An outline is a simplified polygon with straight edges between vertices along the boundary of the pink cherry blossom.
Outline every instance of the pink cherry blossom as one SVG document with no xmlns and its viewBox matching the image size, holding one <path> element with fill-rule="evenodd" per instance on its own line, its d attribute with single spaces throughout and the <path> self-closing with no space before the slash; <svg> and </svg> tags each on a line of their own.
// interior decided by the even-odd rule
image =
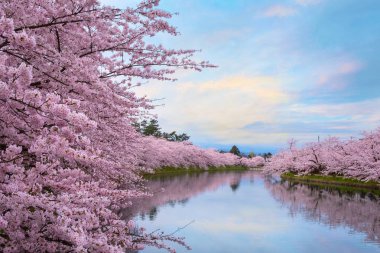
<svg viewBox="0 0 380 253">
<path fill-rule="evenodd" d="M 380 127 L 376 130 L 371 132 L 364 133 L 362 138 L 343 141 L 336 138 L 332 137 L 320 142 L 306 144 L 303 148 L 298 148 L 291 144 L 288 149 L 280 152 L 272 158 L 270 162 L 266 164 L 266 171 L 270 173 L 277 173 L 292 172 L 298 174 L 320 174 L 342 176 L 367 181 L 371 180 L 380 182 Z"/>
<path fill-rule="evenodd" d="M 53 1 L 47 0 L 0 1 L 0 244 L 2 252 L 123 252 L 127 249 L 140 249 L 146 245 L 173 250 L 165 245 L 166 240 L 184 244 L 182 239 L 169 235 L 146 232 L 142 230 L 132 230 L 131 222 L 122 219 L 118 213 L 120 209 L 134 204 L 132 200 L 149 195 L 142 186 L 141 174 L 163 166 L 184 167 L 202 167 L 244 164 L 250 166 L 261 161 L 242 160 L 231 154 L 221 154 L 213 150 L 204 150 L 188 143 L 175 143 L 160 139 L 142 136 L 133 128 L 133 123 L 153 108 L 149 99 L 135 95 L 132 87 L 144 80 L 175 80 L 171 75 L 178 69 L 198 70 L 213 66 L 207 62 L 196 62 L 191 59 L 195 50 L 174 50 L 149 42 L 148 37 L 161 33 L 167 33 L 173 36 L 179 35 L 176 30 L 168 21 L 172 14 L 158 8 L 159 0 L 145 0 L 135 7 L 120 9 L 102 5 L 96 0 Z"/>
</svg>

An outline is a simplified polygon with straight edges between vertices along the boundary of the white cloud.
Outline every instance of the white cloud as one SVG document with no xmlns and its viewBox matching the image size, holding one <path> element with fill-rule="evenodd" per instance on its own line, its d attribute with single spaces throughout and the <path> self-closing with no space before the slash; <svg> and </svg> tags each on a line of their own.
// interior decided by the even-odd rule
<svg viewBox="0 0 380 253">
<path fill-rule="evenodd" d="M 147 94 L 151 97 L 167 97 L 165 101 L 166 106 L 157 108 L 156 111 L 163 126 L 169 130 L 185 131 L 197 139 L 192 138 L 195 142 L 200 141 L 204 138 L 211 139 L 217 143 L 223 144 L 227 144 L 231 142 L 244 142 L 248 144 L 260 139 L 261 143 L 272 143 L 284 138 L 279 138 L 281 134 L 275 134 L 271 136 L 259 133 L 253 136 L 251 132 L 242 128 L 248 124 L 256 120 L 261 121 L 272 122 L 277 115 L 275 112 L 285 104 L 289 103 L 293 96 L 283 91 L 281 87 L 284 81 L 277 77 L 273 76 L 233 76 L 216 80 L 197 83 L 191 82 L 164 86 L 160 85 L 154 86 L 152 85 L 144 89 L 140 89 L 139 94 Z"/>
<path fill-rule="evenodd" d="M 315 5 L 321 3 L 321 0 L 296 0 L 296 3 L 304 6 Z"/>
<path fill-rule="evenodd" d="M 285 17 L 292 16 L 296 14 L 297 14 L 297 10 L 292 7 L 281 5 L 273 5 L 268 8 L 263 12 L 263 16 L 268 17 Z"/>
<path fill-rule="evenodd" d="M 199 221 L 197 224 L 197 228 L 204 232 L 205 231 L 212 233 L 216 233 L 220 231 L 223 231 L 235 234 L 245 233 L 265 235 L 273 234 L 274 232 L 285 231 L 289 230 L 290 228 L 289 224 L 283 221 L 279 221 L 273 222 L 271 224 L 260 222 L 254 217 L 248 217 L 251 219 L 243 223 L 240 219 L 227 218 L 222 223 L 214 221 Z M 265 219 L 266 223 L 269 220 Z M 275 220 L 275 216 L 273 220 Z"/>
<path fill-rule="evenodd" d="M 362 69 L 363 64 L 356 60 L 345 60 L 339 62 L 331 63 L 326 66 L 321 67 L 321 69 L 317 70 L 317 78 L 316 78 L 318 86 L 328 86 L 333 90 L 345 88 L 350 81 L 348 77 L 351 75 L 356 73 Z"/>
<path fill-rule="evenodd" d="M 329 115 L 329 117 L 343 117 L 352 119 L 358 121 L 357 123 L 363 125 L 367 127 L 373 127 L 380 123 L 380 115 L 374 108 L 380 108 L 380 98 L 375 99 L 370 99 L 362 101 L 355 102 L 351 102 L 336 104 L 322 104 L 316 105 L 294 104 L 290 109 L 293 113 L 312 114 L 318 116 L 324 116 Z"/>
<path fill-rule="evenodd" d="M 289 115 L 297 115 L 297 117 L 293 117 L 294 122 L 301 122 L 302 119 L 312 118 L 316 121 L 318 120 L 324 128 L 334 128 L 331 132 L 325 131 L 321 133 L 326 135 L 331 134 L 346 138 L 360 134 L 363 131 L 374 129 L 380 126 L 380 116 L 374 108 L 380 108 L 380 98 L 370 99 L 362 101 L 333 104 L 318 104 L 314 105 L 300 104 L 295 103 L 285 109 Z M 308 140 L 309 136 L 303 135 L 301 138 Z M 317 127 L 314 132 L 316 134 L 320 133 Z M 313 130 L 311 127 L 310 132 Z"/>
<path fill-rule="evenodd" d="M 283 90 L 288 81 L 274 76 L 234 76 L 216 80 L 197 83 L 191 82 L 173 85 L 152 85 L 139 91 L 140 94 L 147 94 L 151 97 L 166 97 L 165 106 L 155 109 L 163 126 L 166 131 L 175 130 L 187 132 L 195 143 L 234 144 L 247 145 L 270 144 L 274 145 L 285 143 L 291 137 L 298 139 L 301 143 L 309 141 L 315 141 L 319 135 L 323 138 L 329 135 L 334 135 L 346 138 L 360 134 L 364 130 L 370 130 L 380 126 L 380 115 L 372 108 L 380 108 L 380 99 L 374 99 L 362 101 L 336 104 L 308 104 L 304 102 L 299 102 L 301 98 Z"/>
</svg>

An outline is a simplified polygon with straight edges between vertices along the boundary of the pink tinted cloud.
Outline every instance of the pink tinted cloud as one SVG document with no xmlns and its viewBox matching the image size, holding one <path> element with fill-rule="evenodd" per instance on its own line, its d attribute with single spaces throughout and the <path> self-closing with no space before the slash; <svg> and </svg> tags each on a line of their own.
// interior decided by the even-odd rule
<svg viewBox="0 0 380 253">
<path fill-rule="evenodd" d="M 263 16 L 268 17 L 283 17 L 292 16 L 296 14 L 297 12 L 297 10 L 291 7 L 282 5 L 273 5 L 268 8 L 263 12 Z"/>
<path fill-rule="evenodd" d="M 317 84 L 320 86 L 328 86 L 332 89 L 342 89 L 346 87 L 349 83 L 349 81 L 348 76 L 356 73 L 362 68 L 362 64 L 361 63 L 357 61 L 351 60 L 352 61 L 348 61 L 342 62 L 326 70 L 326 69 L 319 74 L 317 78 Z"/>
<path fill-rule="evenodd" d="M 362 64 L 358 62 L 354 61 L 349 61 L 351 62 L 346 62 L 342 63 L 338 69 L 338 73 L 342 74 L 343 75 L 355 73 L 359 71 L 362 67 Z"/>
<path fill-rule="evenodd" d="M 322 1 L 320 0 L 296 0 L 296 3 L 300 5 L 306 6 L 319 4 Z"/>
</svg>

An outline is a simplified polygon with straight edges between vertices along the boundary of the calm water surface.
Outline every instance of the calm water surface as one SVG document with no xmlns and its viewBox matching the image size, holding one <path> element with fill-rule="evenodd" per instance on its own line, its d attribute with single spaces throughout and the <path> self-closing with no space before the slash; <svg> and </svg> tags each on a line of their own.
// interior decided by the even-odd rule
<svg viewBox="0 0 380 253">
<path fill-rule="evenodd" d="M 265 177 L 259 172 L 244 172 L 204 173 L 199 174 L 159 177 L 149 181 L 149 187 L 156 196 L 141 201 L 133 210 L 126 211 L 126 216 L 132 216 L 137 223 L 151 231 L 158 229 L 169 233 L 188 224 L 185 228 L 179 231 L 176 235 L 186 237 L 186 243 L 192 247 L 192 251 L 187 250 L 180 246 L 173 245 L 177 252 L 193 252 L 201 253 L 208 252 L 255 252 L 259 253 L 268 252 L 310 253 L 314 252 L 349 253 L 362 253 L 380 252 L 380 199 L 372 195 L 354 194 L 343 194 L 339 192 L 286 182 L 282 182 L 278 179 Z M 147 247 L 141 253 L 161 252 L 165 251 Z"/>
</svg>

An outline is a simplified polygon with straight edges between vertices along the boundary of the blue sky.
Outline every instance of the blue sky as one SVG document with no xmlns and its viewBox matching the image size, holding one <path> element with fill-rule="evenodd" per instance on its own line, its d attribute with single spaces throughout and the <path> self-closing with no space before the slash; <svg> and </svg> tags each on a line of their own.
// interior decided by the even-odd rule
<svg viewBox="0 0 380 253">
<path fill-rule="evenodd" d="M 363 130 L 371 130 L 380 125 L 380 0 L 257 0 L 253 1 L 243 0 L 161 0 L 161 9 L 180 13 L 171 20 L 181 33 L 180 37 L 172 38 L 164 35 L 155 38 L 164 45 L 171 48 L 202 49 L 195 59 L 210 61 L 220 67 L 216 69 L 209 69 L 199 73 L 179 71 L 176 75 L 179 80 L 175 83 L 165 83 L 151 82 L 138 89 L 138 94 L 146 94 L 153 98 L 164 98 L 165 105 L 154 109 L 165 131 L 175 130 L 188 133 L 194 143 L 205 147 L 226 148 L 234 144 L 247 151 L 251 148 L 257 152 L 272 151 L 284 145 L 288 139 L 294 137 L 302 143 L 333 135 L 348 138 L 359 135 Z M 120 0 L 104 1 L 122 8 L 126 1 Z"/>
</svg>

